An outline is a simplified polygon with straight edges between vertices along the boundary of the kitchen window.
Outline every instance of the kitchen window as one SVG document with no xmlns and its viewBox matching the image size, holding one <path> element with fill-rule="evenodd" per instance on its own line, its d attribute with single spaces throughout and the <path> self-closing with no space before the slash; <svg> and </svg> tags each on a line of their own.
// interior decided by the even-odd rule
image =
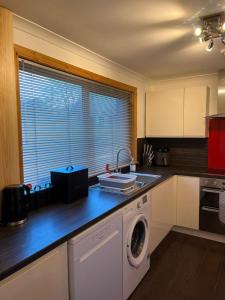
<svg viewBox="0 0 225 300">
<path fill-rule="evenodd" d="M 90 176 L 100 173 L 104 171 L 105 164 L 110 164 L 110 167 L 115 168 L 117 150 L 125 147 L 132 148 L 132 130 L 133 126 L 132 113 L 132 92 L 123 90 L 48 67 L 23 59 L 19 59 L 19 81 L 22 149 L 23 173 L 24 183 L 31 183 L 34 185 L 43 185 L 50 181 L 50 170 L 61 167 L 66 167 L 70 165 L 82 165 L 88 167 Z M 129 162 L 128 154 L 125 151 L 121 153 L 121 164 L 126 166 Z"/>
</svg>

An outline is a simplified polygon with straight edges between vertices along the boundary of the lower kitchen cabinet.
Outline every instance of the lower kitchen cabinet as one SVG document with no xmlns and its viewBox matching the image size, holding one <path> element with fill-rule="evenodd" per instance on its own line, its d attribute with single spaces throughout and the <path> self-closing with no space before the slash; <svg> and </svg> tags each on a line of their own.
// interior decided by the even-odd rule
<svg viewBox="0 0 225 300">
<path fill-rule="evenodd" d="M 176 176 L 173 177 L 163 182 L 154 188 L 150 191 L 151 195 L 150 222 L 150 243 L 149 250 L 151 254 L 171 229 L 176 221 Z"/>
<path fill-rule="evenodd" d="M 67 244 L 65 243 L 35 261 L 4 280 L 0 281 L 0 299 L 5 300 L 12 300 L 16 299 L 23 300 L 68 300 L 68 278 L 67 255 Z"/>
<path fill-rule="evenodd" d="M 180 226 L 189 228 L 194 229 L 199 229 L 199 178 L 197 177 L 181 176 L 177 176 L 177 225 Z"/>
</svg>

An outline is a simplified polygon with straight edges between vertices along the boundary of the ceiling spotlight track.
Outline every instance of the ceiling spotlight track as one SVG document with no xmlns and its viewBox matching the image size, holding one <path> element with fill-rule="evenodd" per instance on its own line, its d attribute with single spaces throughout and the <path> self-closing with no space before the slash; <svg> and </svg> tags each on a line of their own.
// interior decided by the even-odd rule
<svg viewBox="0 0 225 300">
<path fill-rule="evenodd" d="M 223 12 L 212 15 L 210 15 L 202 17 L 200 19 L 199 25 L 195 27 L 194 33 L 199 39 L 201 43 L 209 41 L 208 45 L 207 45 L 206 49 L 208 52 L 212 51 L 212 50 L 214 46 L 214 40 L 216 39 L 220 39 L 223 44 L 225 45 L 225 16 L 224 12 Z"/>
</svg>

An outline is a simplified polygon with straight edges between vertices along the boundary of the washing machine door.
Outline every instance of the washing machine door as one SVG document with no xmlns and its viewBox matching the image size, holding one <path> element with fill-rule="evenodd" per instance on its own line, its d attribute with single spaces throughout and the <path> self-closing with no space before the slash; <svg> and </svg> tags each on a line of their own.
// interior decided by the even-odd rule
<svg viewBox="0 0 225 300">
<path fill-rule="evenodd" d="M 148 223 L 144 215 L 140 213 L 134 220 L 131 225 L 130 230 L 128 234 L 127 247 L 127 255 L 129 263 L 134 267 L 139 267 L 143 261 L 146 255 L 148 247 L 149 235 L 149 228 Z"/>
</svg>

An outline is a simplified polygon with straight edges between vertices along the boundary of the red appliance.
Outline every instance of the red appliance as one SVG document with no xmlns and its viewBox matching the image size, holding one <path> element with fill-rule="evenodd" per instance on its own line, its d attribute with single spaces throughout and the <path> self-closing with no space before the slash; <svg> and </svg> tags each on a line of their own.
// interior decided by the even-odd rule
<svg viewBox="0 0 225 300">
<path fill-rule="evenodd" d="M 208 169 L 223 170 L 225 170 L 225 118 L 213 118 L 209 120 L 209 130 L 208 149 Z"/>
</svg>

